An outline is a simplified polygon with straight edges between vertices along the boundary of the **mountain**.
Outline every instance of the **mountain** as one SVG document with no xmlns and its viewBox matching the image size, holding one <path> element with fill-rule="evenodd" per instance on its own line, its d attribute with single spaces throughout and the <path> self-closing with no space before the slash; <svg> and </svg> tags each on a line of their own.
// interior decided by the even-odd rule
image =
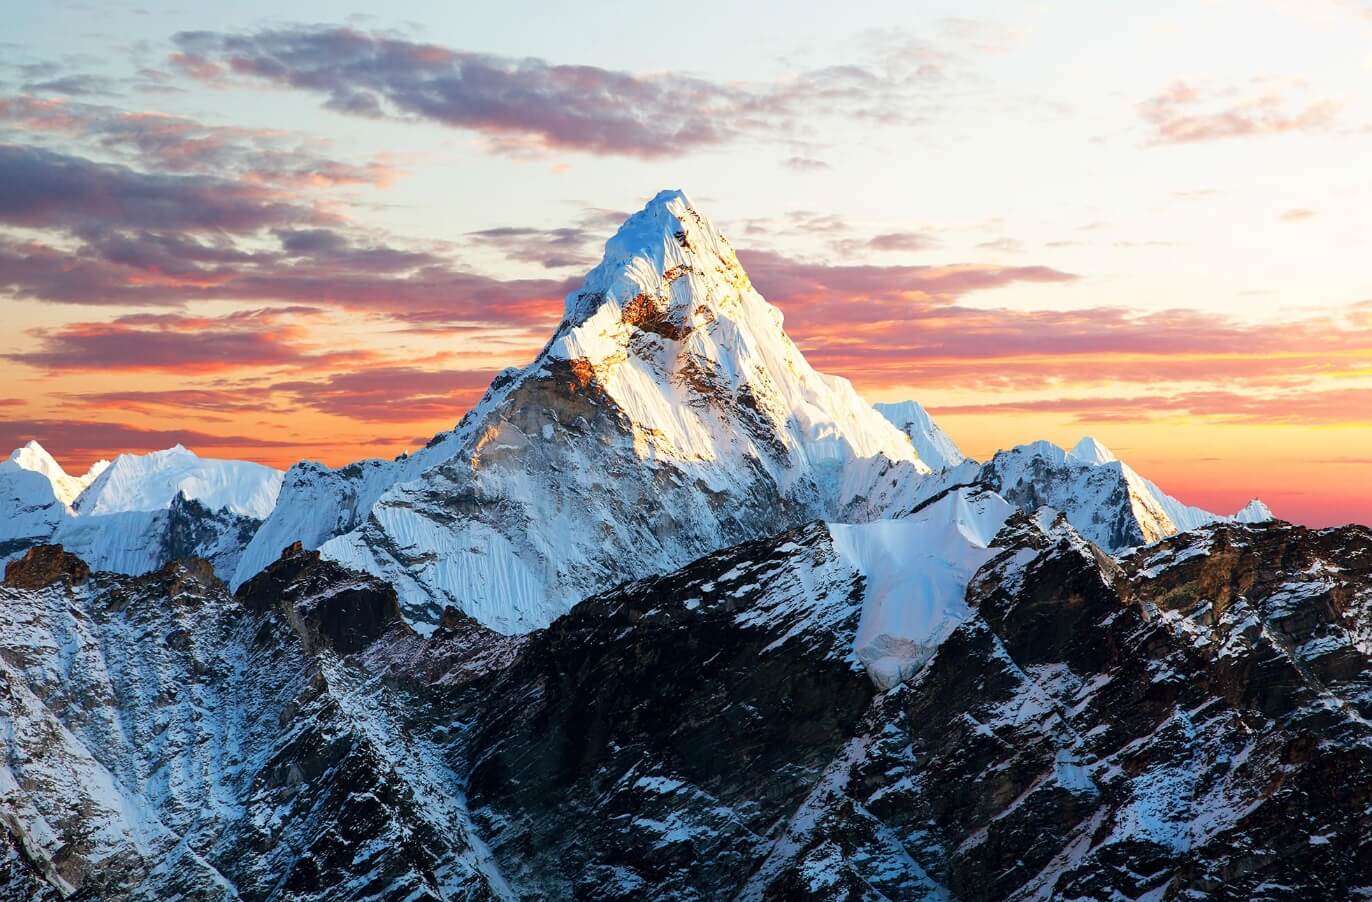
<svg viewBox="0 0 1372 902">
<path fill-rule="evenodd" d="M 83 477 L 70 477 L 55 459 L 36 441 L 30 441 L 0 462 L 0 563 L 20 553 L 33 545 L 49 541 L 63 522 L 68 519 L 72 502 L 108 465 L 107 461 L 96 462 Z"/>
<path fill-rule="evenodd" d="M 1372 629 L 1372 531 L 1355 527 L 1315 531 L 1283 524 L 1213 524 L 1112 561 L 1058 517 L 1015 512 L 983 491 L 960 489 L 925 507 L 924 525 L 897 537 L 890 524 L 808 525 L 710 554 L 680 569 L 589 597 L 542 631 L 502 636 L 450 607 L 427 638 L 408 627 L 393 589 L 296 546 L 231 596 L 202 563 L 178 562 L 141 577 L 94 572 L 59 548 L 39 547 L 8 567 L 0 598 L 0 714 L 11 729 L 0 801 L 0 894 L 27 899 L 76 892 L 84 898 L 809 898 L 1347 898 L 1372 878 L 1364 787 L 1372 780 L 1372 694 L 1366 636 Z M 905 635 L 924 639 L 919 668 L 885 689 L 854 648 L 869 618 L 901 600 L 916 604 Z M 924 592 L 922 550 L 936 567 L 960 560 L 951 595 Z"/>
<path fill-rule="evenodd" d="M 1069 451 L 1041 441 L 999 452 L 981 468 L 965 456 L 917 402 L 907 401 L 891 404 L 877 403 L 874 408 L 909 436 L 921 459 L 940 472 L 938 478 L 920 488 L 916 497 L 926 498 L 937 494 L 936 485 L 980 485 L 996 491 L 1028 513 L 1046 506 L 1063 512 L 1080 533 L 1111 552 L 1118 552 L 1220 521 L 1256 523 L 1274 519 L 1271 510 L 1256 498 L 1234 515 L 1226 517 L 1182 503 L 1140 475 L 1095 438 L 1085 437 Z"/>
<path fill-rule="evenodd" d="M 262 519 L 270 514 L 275 504 L 283 474 L 278 470 L 248 461 L 204 459 L 179 444 L 172 448 L 142 455 L 121 454 L 99 474 L 75 500 L 73 507 L 78 514 L 95 515 L 135 511 L 153 511 L 165 509 L 178 494 L 211 510 L 226 510 L 235 514 Z"/>
<path fill-rule="evenodd" d="M 717 549 L 815 519 L 866 520 L 903 506 L 928 470 L 909 439 L 860 398 L 848 381 L 814 372 L 782 329 L 782 315 L 755 291 L 728 243 L 682 192 L 665 191 L 628 219 L 606 245 L 604 259 L 566 299 L 563 321 L 533 364 L 503 373 L 457 428 L 411 459 L 367 462 L 338 471 L 307 464 L 289 474 L 280 503 L 246 553 L 234 580 L 238 585 L 292 540 L 318 546 L 325 557 L 381 577 L 396 586 L 406 615 L 422 630 L 432 630 L 449 604 L 504 633 L 523 632 L 546 625 L 582 597 L 627 579 L 663 572 Z"/>
<path fill-rule="evenodd" d="M 34 545 L 46 542 L 69 513 L 65 504 L 57 497 L 51 479 L 42 472 L 22 466 L 16 459 L 17 452 L 9 458 L 0 462 L 0 558 L 0 563 Z"/>
<path fill-rule="evenodd" d="M 893 403 L 878 403 L 874 405 L 875 409 L 910 438 L 921 460 L 935 470 L 943 470 L 958 465 L 967 459 L 950 437 L 936 424 L 926 410 L 914 400 Z"/>
<path fill-rule="evenodd" d="M 80 479 L 70 478 L 41 446 L 32 441 L 0 464 L 0 509 L 8 514 L 0 528 L 0 562 L 15 557 L 36 544 L 59 543 L 96 569 L 137 575 L 155 570 L 174 559 L 191 556 L 207 559 L 220 578 L 229 579 L 238 567 L 239 558 L 264 517 L 273 508 L 283 473 L 249 462 L 203 459 L 181 446 L 144 455 L 119 455 L 113 463 L 100 462 Z"/>
<path fill-rule="evenodd" d="M 107 460 L 100 460 L 94 463 L 83 476 L 77 477 L 69 476 L 58 462 L 36 441 L 32 440 L 11 453 L 9 459 L 20 467 L 43 475 L 52 485 L 54 496 L 66 506 L 71 507 L 75 500 L 111 463 Z"/>
<path fill-rule="evenodd" d="M 1069 522 L 1085 537 L 1108 551 L 1118 552 L 1221 521 L 1259 522 L 1272 519 L 1272 513 L 1256 499 L 1233 517 L 1225 517 L 1183 504 L 1146 480 L 1096 440 L 1088 437 L 1068 451 L 1043 440 L 996 453 L 970 480 L 994 490 L 1026 512 L 1046 506 L 1065 513 Z"/>
</svg>

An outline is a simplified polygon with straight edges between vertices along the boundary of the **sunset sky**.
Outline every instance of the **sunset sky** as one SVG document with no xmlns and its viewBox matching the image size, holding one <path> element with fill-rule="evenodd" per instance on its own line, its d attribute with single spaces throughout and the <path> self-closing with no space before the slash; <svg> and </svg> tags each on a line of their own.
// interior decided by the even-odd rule
<svg viewBox="0 0 1372 902">
<path fill-rule="evenodd" d="M 917 398 L 971 456 L 1043 437 L 1067 445 L 1090 433 L 1181 500 L 1229 513 L 1259 495 L 1283 518 L 1320 526 L 1372 517 L 1372 0 L 1105 3 L 387 3 L 382 14 L 350 15 L 337 2 L 242 2 L 186 12 L 178 2 L 48 2 L 9 8 L 0 57 L 0 446 L 37 438 L 73 472 L 104 456 L 183 443 L 208 456 L 249 458 L 284 467 L 305 456 L 334 464 L 411 449 L 458 420 L 500 367 L 527 364 L 557 323 L 563 302 L 622 218 L 663 187 L 683 188 L 731 239 L 759 291 L 785 311 L 788 331 L 819 369 L 849 377 L 871 401 Z"/>
</svg>

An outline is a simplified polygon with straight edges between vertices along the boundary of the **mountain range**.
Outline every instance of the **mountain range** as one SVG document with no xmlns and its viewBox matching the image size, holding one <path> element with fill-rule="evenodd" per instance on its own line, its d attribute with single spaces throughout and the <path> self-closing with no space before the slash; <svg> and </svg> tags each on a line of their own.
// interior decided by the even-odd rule
<svg viewBox="0 0 1372 902">
<path fill-rule="evenodd" d="M 413 453 L 334 468 L 303 461 L 284 473 L 252 463 L 203 459 L 184 448 L 119 457 L 72 478 L 35 442 L 0 463 L 0 557 L 8 561 L 0 603 L 0 733 L 10 738 L 0 772 L 0 898 L 816 898 L 1171 898 L 1348 894 L 1372 881 L 1363 802 L 1329 792 L 1330 773 L 1351 787 L 1370 776 L 1372 535 L 1361 527 L 1313 531 L 1281 523 L 1257 500 L 1232 516 L 1209 513 L 1172 498 L 1090 437 L 1068 450 L 1037 441 L 971 461 L 917 402 L 869 405 L 846 380 L 815 372 L 749 279 L 729 243 L 681 191 L 663 191 L 624 223 L 565 307 L 562 322 L 530 365 L 503 371 L 457 425 Z"/>
</svg>

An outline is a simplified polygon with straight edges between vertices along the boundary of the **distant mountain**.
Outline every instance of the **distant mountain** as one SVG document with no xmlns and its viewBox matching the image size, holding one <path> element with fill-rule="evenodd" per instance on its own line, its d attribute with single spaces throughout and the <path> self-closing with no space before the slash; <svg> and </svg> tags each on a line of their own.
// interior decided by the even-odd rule
<svg viewBox="0 0 1372 902">
<path fill-rule="evenodd" d="M 0 561 L 17 555 L 33 545 L 47 542 L 61 523 L 70 514 L 66 504 L 58 497 L 51 478 L 44 472 L 26 467 L 16 460 L 18 452 L 0 463 Z"/>
<path fill-rule="evenodd" d="M 8 514 L 0 528 L 0 561 L 16 557 L 32 545 L 58 542 L 96 569 L 131 574 L 147 573 L 175 559 L 191 556 L 205 558 L 223 579 L 231 578 L 244 549 L 265 515 L 273 509 L 283 473 L 255 463 L 201 458 L 182 446 L 143 455 L 119 455 L 112 464 L 101 460 L 84 477 L 71 478 L 37 442 L 30 442 L 0 465 L 0 508 Z"/>
<path fill-rule="evenodd" d="M 1134 471 L 1095 439 L 1087 437 L 1068 452 L 1044 440 L 999 452 L 976 473 L 973 481 L 992 489 L 1027 512 L 1046 506 L 1065 513 L 1069 522 L 1086 538 L 1113 553 L 1221 521 L 1260 522 L 1272 519 L 1271 511 L 1256 499 L 1234 516 L 1221 516 L 1180 502 Z"/>
<path fill-rule="evenodd" d="M 111 463 L 107 460 L 98 460 L 80 477 L 68 475 L 58 462 L 36 441 L 32 440 L 11 453 L 9 459 L 20 467 L 43 475 L 52 485 L 54 496 L 65 505 L 72 506 L 76 499 Z"/>
<path fill-rule="evenodd" d="M 938 426 L 924 408 L 914 400 L 893 403 L 878 403 L 874 405 L 875 409 L 909 436 L 921 460 L 935 470 L 942 470 L 958 465 L 967 459 L 950 437 Z"/>
<path fill-rule="evenodd" d="M 95 515 L 135 511 L 164 510 L 179 493 L 211 510 L 226 510 L 235 514 L 262 519 L 272 512 L 282 482 L 283 472 L 254 462 L 202 458 L 179 444 L 172 448 L 142 455 L 122 454 L 102 470 L 75 500 L 73 508 L 82 515 Z"/>
<path fill-rule="evenodd" d="M 710 551 L 819 518 L 866 520 L 902 506 L 928 471 L 909 440 L 861 398 L 847 381 L 815 372 L 782 330 L 782 315 L 754 290 L 729 244 L 682 192 L 665 191 L 627 221 L 606 245 L 604 259 L 566 300 L 564 320 L 533 364 L 503 373 L 457 428 L 411 458 L 389 463 L 366 461 L 338 471 L 307 464 L 289 473 L 281 500 L 244 556 L 234 580 L 239 585 L 293 540 L 319 545 L 324 556 L 396 584 L 405 613 L 423 630 L 435 627 L 445 606 L 454 605 L 489 626 L 513 634 L 544 626 L 584 596 L 621 581 L 671 569 Z"/>
</svg>

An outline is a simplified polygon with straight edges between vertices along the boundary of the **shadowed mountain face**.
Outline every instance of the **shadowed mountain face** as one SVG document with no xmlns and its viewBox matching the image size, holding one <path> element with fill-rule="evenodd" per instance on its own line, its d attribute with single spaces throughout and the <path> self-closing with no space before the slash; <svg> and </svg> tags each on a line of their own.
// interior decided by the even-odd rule
<svg viewBox="0 0 1372 902">
<path fill-rule="evenodd" d="M 1280 524 L 1210 526 L 1112 560 L 1064 522 L 1013 514 L 966 593 L 971 611 L 904 685 L 878 692 L 852 649 L 871 575 L 855 574 L 827 526 L 817 523 L 707 556 L 681 570 L 593 596 L 540 632 L 503 637 L 451 608 L 430 637 L 413 632 L 389 586 L 295 548 L 232 596 L 204 564 L 177 563 L 140 578 L 92 572 L 50 547 L 12 563 L 0 594 L 0 719 L 7 737 L 0 798 L 0 898 L 78 893 L 83 898 L 743 898 L 1341 898 L 1372 881 L 1366 786 L 1372 785 L 1372 680 L 1367 651 L 1372 625 L 1372 533 L 1359 527 L 1315 532 Z"/>
</svg>

